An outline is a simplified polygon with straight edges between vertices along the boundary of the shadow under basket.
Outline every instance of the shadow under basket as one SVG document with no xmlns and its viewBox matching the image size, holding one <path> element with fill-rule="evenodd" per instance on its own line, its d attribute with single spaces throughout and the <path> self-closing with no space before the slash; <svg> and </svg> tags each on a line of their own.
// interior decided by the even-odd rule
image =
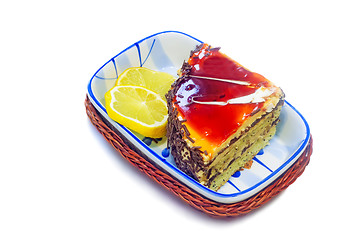
<svg viewBox="0 0 360 240">
<path fill-rule="evenodd" d="M 212 200 L 208 199 L 197 193 L 168 174 L 157 167 L 149 161 L 140 153 L 136 152 L 136 149 L 132 148 L 126 139 L 121 138 L 115 129 L 111 125 L 106 123 L 107 122 L 95 108 L 87 96 L 85 102 L 87 115 L 92 123 L 105 138 L 123 157 L 156 182 L 167 189 L 174 194 L 193 207 L 209 215 L 218 217 L 237 216 L 246 214 L 258 208 L 266 203 L 272 198 L 284 190 L 290 185 L 302 174 L 309 162 L 312 151 L 312 138 L 311 136 L 308 144 L 302 154 L 290 168 L 268 186 L 259 192 L 247 199 L 239 202 L 229 204 L 219 203 Z"/>
</svg>

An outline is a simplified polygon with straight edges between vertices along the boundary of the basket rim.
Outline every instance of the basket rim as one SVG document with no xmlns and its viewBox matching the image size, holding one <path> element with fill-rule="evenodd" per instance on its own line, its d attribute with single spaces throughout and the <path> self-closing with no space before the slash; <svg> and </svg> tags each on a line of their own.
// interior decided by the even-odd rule
<svg viewBox="0 0 360 240">
<path fill-rule="evenodd" d="M 201 195 L 175 179 L 171 176 L 161 170 L 135 152 L 127 145 L 123 141 L 113 130 L 102 121 L 101 117 L 96 110 L 87 97 L 85 103 L 87 115 L 92 123 L 111 145 L 127 160 L 145 174 L 190 205 L 195 208 L 209 215 L 218 217 L 237 216 L 246 214 L 260 207 L 289 186 L 302 174 L 309 162 L 312 151 L 312 135 L 303 153 L 290 168 L 269 185 L 265 188 L 253 196 L 242 201 L 228 204 L 216 202 Z"/>
<path fill-rule="evenodd" d="M 286 104 L 295 112 L 302 124 L 301 128 L 304 128 L 304 134 L 301 138 L 297 147 L 294 151 L 288 154 L 282 165 L 277 167 L 269 176 L 267 176 L 255 185 L 247 187 L 246 189 L 242 189 L 236 192 L 222 193 L 213 191 L 203 186 L 171 164 L 168 163 L 166 159 L 161 156 L 161 154 L 154 152 L 153 149 L 148 146 L 134 135 L 131 131 L 119 124 L 113 124 L 121 131 L 125 133 L 126 137 L 131 137 L 142 150 L 149 154 L 154 161 L 161 165 L 165 169 L 177 178 L 182 180 L 182 182 L 208 196 L 213 199 L 217 199 L 217 201 L 229 203 L 232 202 L 240 201 L 262 189 L 272 182 L 282 173 L 288 169 L 297 159 L 304 149 L 309 140 L 310 131 L 308 124 L 304 118 L 292 105 L 285 101 Z M 165 36 L 165 40 L 169 36 L 182 37 L 189 38 L 197 42 L 201 42 L 201 41 L 185 33 L 174 31 L 164 31 L 146 37 L 136 42 L 125 49 L 105 63 L 102 67 L 97 70 L 90 80 L 87 87 L 89 98 L 97 109 L 103 116 L 107 117 L 106 110 L 97 97 L 99 97 L 96 93 L 96 81 L 93 79 L 97 78 L 97 74 L 106 64 L 114 65 L 116 72 L 116 58 L 120 55 L 125 54 L 131 48 L 137 49 L 137 53 L 133 53 L 139 55 L 139 60 L 141 57 L 139 44 L 150 39 L 153 45 L 155 38 L 153 42 L 153 37 Z"/>
</svg>

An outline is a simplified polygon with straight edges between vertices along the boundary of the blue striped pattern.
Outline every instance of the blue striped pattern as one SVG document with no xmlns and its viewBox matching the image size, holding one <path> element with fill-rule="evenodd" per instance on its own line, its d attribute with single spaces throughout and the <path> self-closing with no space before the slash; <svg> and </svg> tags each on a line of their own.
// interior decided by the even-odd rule
<svg viewBox="0 0 360 240">
<path fill-rule="evenodd" d="M 265 164 L 258 159 L 259 158 L 254 157 L 253 160 L 255 161 L 265 168 L 271 172 L 274 172 L 267 166 L 265 165 L 267 164 Z"/>
<path fill-rule="evenodd" d="M 253 164 L 257 164 L 256 163 L 260 166 L 265 169 L 270 173 L 274 172 L 266 165 L 266 164 L 261 161 L 256 157 L 254 157 L 253 160 L 254 161 Z M 240 188 L 233 183 L 231 179 L 227 182 L 233 187 L 234 187 L 237 192 L 241 192 Z M 232 179 L 239 179 L 237 178 L 241 177 L 241 171 L 238 171 L 233 174 Z M 262 155 L 264 154 L 264 150 L 262 148 L 257 155 Z M 243 171 L 247 171 L 245 168 Z"/>
<path fill-rule="evenodd" d="M 139 66 L 142 67 L 143 67 L 143 66 L 146 62 L 149 57 L 155 43 L 156 39 L 153 39 L 152 43 L 151 44 L 150 50 L 149 50 L 145 59 L 144 58 L 144 62 L 143 60 L 142 62 L 141 51 L 139 43 L 135 43 L 136 48 L 137 48 L 139 60 Z"/>
</svg>

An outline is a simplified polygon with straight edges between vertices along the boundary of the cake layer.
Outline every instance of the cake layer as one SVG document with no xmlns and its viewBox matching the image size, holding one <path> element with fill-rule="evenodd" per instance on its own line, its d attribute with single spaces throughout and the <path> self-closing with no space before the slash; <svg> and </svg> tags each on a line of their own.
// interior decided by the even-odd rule
<svg viewBox="0 0 360 240">
<path fill-rule="evenodd" d="M 217 190 L 238 170 L 244 167 L 262 148 L 266 146 L 275 133 L 284 97 L 282 90 L 260 75 L 250 71 L 220 52 L 218 48 L 214 49 L 205 44 L 196 48 L 191 54 L 189 59 L 180 70 L 180 78 L 175 81 L 166 97 L 167 98 L 169 115 L 167 130 L 168 143 L 177 166 L 187 174 L 211 189 Z"/>
<path fill-rule="evenodd" d="M 276 131 L 276 125 L 279 121 L 279 117 L 281 108 L 281 104 L 274 111 L 266 114 L 258 121 L 254 122 L 254 124 L 246 130 L 248 132 L 240 134 L 238 138 L 233 138 L 230 145 L 222 150 L 222 152 L 218 154 L 208 169 L 206 175 L 200 176 L 196 176 L 200 179 L 203 179 L 203 185 L 207 186 L 211 189 L 216 190 L 229 180 L 229 179 L 234 173 L 242 168 L 250 161 L 251 161 L 256 154 L 267 145 L 268 145 L 270 140 L 274 135 Z"/>
</svg>

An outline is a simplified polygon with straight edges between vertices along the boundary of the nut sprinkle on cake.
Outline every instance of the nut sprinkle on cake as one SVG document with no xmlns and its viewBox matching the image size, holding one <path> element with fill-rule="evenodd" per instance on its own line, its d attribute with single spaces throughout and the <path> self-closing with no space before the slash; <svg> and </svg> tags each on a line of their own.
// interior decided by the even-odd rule
<svg viewBox="0 0 360 240">
<path fill-rule="evenodd" d="M 259 74 L 252 72 L 219 51 L 219 48 L 212 48 L 207 44 L 202 44 L 190 53 L 190 58 L 183 65 L 179 72 L 179 76 L 166 96 L 169 116 L 167 127 L 167 133 L 168 143 L 178 168 L 205 186 L 216 191 L 237 171 L 249 164 L 255 155 L 268 144 L 270 140 L 275 134 L 280 112 L 284 102 L 284 94 L 281 89 Z"/>
</svg>

